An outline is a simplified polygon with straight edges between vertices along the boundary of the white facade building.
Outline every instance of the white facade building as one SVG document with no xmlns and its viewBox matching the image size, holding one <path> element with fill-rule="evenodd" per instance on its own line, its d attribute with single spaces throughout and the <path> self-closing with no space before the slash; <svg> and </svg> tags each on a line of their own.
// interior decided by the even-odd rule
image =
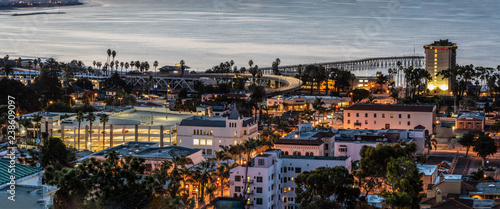
<svg viewBox="0 0 500 209">
<path fill-rule="evenodd" d="M 344 128 L 349 129 L 413 129 L 415 128 L 428 130 L 430 133 L 434 133 L 434 125 L 436 122 L 436 107 L 433 105 L 411 105 L 389 104 L 386 105 L 382 104 L 365 104 L 357 103 L 344 109 Z"/>
<path fill-rule="evenodd" d="M 235 106 L 234 105 L 229 117 L 217 117 L 195 116 L 182 120 L 180 124 L 177 127 L 177 145 L 196 149 L 200 149 L 203 151 L 203 155 L 207 158 L 215 158 L 215 151 L 220 149 L 219 145 L 226 146 L 238 144 L 250 138 L 258 138 L 258 126 L 254 119 L 250 117 L 243 118 L 245 117 L 240 116 Z"/>
<path fill-rule="evenodd" d="M 268 107 L 276 105 L 278 106 L 277 112 L 283 112 L 292 110 L 295 111 L 302 111 L 306 109 L 312 109 L 312 104 L 317 99 L 315 98 L 319 98 L 325 103 L 324 107 L 328 108 L 337 106 L 344 107 L 348 105 L 352 98 L 346 97 L 341 97 L 319 96 L 280 96 L 282 95 L 266 99 L 266 103 Z M 284 106 L 283 104 L 287 104 Z"/>
<path fill-rule="evenodd" d="M 347 157 L 301 156 L 286 155 L 281 155 L 281 150 L 278 149 L 266 150 L 263 154 L 257 156 L 252 160 L 248 169 L 248 173 L 245 178 L 246 166 L 239 166 L 231 170 L 230 175 L 230 194 L 232 197 L 237 196 L 241 196 L 247 199 L 247 204 L 252 208 L 267 209 L 298 208 L 299 204 L 295 203 L 296 196 L 295 191 L 296 185 L 294 180 L 301 172 L 314 170 L 319 167 L 327 167 L 344 166 L 351 172 L 351 159 Z"/>
<path fill-rule="evenodd" d="M 360 152 L 363 146 L 370 146 L 375 147 L 379 143 L 389 144 L 398 143 L 404 141 L 407 143 L 415 142 L 417 146 L 417 153 L 425 153 L 425 133 L 423 129 L 393 129 L 375 130 L 353 129 L 340 129 L 335 131 L 334 151 L 334 156 L 350 156 L 353 162 L 361 159 Z"/>
<path fill-rule="evenodd" d="M 318 156 L 333 156 L 333 149 L 334 133 L 330 130 L 322 130 L 314 129 L 312 123 L 300 123 L 298 129 L 290 133 L 284 137 L 276 141 L 273 148 L 282 150 L 282 155 L 293 155 Z"/>
</svg>

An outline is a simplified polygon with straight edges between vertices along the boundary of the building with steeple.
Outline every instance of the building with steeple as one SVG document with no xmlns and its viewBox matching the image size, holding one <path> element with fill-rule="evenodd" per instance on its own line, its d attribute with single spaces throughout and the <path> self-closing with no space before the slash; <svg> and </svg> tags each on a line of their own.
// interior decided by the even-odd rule
<svg viewBox="0 0 500 209">
<path fill-rule="evenodd" d="M 239 144 L 250 138 L 258 138 L 258 123 L 251 117 L 244 117 L 240 115 L 235 105 L 234 104 L 228 117 L 218 117 L 194 116 L 182 120 L 177 126 L 177 146 L 181 146 L 190 148 L 201 149 L 205 158 L 215 158 L 215 151 L 219 151 L 220 149 L 219 145 L 226 146 Z"/>
</svg>

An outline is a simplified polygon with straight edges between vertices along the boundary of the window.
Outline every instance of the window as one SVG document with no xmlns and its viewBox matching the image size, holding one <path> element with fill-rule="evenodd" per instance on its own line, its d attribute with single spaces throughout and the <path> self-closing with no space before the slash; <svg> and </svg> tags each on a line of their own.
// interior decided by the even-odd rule
<svg viewBox="0 0 500 209">
<path fill-rule="evenodd" d="M 206 150 L 204 149 L 202 149 L 202 154 L 206 154 Z"/>
<path fill-rule="evenodd" d="M 408 120 L 407 125 L 410 126 L 410 121 L 409 122 Z"/>
<path fill-rule="evenodd" d="M 376 121 L 374 121 L 374 124 L 376 124 Z"/>
<path fill-rule="evenodd" d="M 374 112 L 374 118 L 378 117 L 377 116 L 376 112 L 375 114 Z"/>
<path fill-rule="evenodd" d="M 212 154 L 212 149 L 207 149 L 207 154 L 210 155 Z"/>
<path fill-rule="evenodd" d="M 385 118 L 385 114 L 382 114 L 382 118 Z"/>
<path fill-rule="evenodd" d="M 264 164 L 264 159 L 258 159 L 258 164 L 259 166 L 263 166 Z"/>
<path fill-rule="evenodd" d="M 299 167 L 295 167 L 295 173 L 301 173 L 301 168 Z"/>
<path fill-rule="evenodd" d="M 199 139 L 193 139 L 193 145 L 199 145 Z"/>
<path fill-rule="evenodd" d="M 247 130 L 244 130 L 244 135 L 247 135 Z"/>
<path fill-rule="evenodd" d="M 399 118 L 402 118 L 402 116 L 403 115 L 399 114 Z"/>
<path fill-rule="evenodd" d="M 328 150 L 328 144 L 325 144 L 325 150 Z"/>
<path fill-rule="evenodd" d="M 237 131 L 235 131 L 234 134 L 235 138 L 237 135 Z"/>
<path fill-rule="evenodd" d="M 200 145 L 206 145 L 206 143 L 205 139 L 201 139 L 200 141 Z"/>
<path fill-rule="evenodd" d="M 261 183 L 263 181 L 263 177 L 258 176 L 257 178 L 257 182 Z"/>
<path fill-rule="evenodd" d="M 340 146 L 339 148 L 339 152 L 347 152 L 347 147 L 345 146 Z"/>
<path fill-rule="evenodd" d="M 241 180 L 241 176 L 235 176 L 235 180 L 236 182 L 240 182 Z"/>
<path fill-rule="evenodd" d="M 368 124 L 368 120 L 365 120 L 365 124 Z"/>
<path fill-rule="evenodd" d="M 196 134 L 199 135 L 200 135 L 200 131 L 198 130 L 196 130 Z"/>
<path fill-rule="evenodd" d="M 359 113 L 356 113 L 356 117 L 359 117 Z"/>
<path fill-rule="evenodd" d="M 347 124 L 350 124 L 350 120 L 347 120 Z"/>
<path fill-rule="evenodd" d="M 237 186 L 235 186 L 235 192 L 241 192 L 241 187 Z"/>
<path fill-rule="evenodd" d="M 256 189 L 256 193 L 262 193 L 262 187 L 257 187 Z"/>
<path fill-rule="evenodd" d="M 285 155 L 289 155 L 288 151 L 285 151 Z"/>
<path fill-rule="evenodd" d="M 213 135 L 213 131 L 211 129 L 210 134 L 211 135 Z"/>
<path fill-rule="evenodd" d="M 407 117 L 410 118 L 411 118 L 410 115 L 409 113 Z"/>
<path fill-rule="evenodd" d="M 365 117 L 368 117 L 368 113 L 365 113 Z"/>
<path fill-rule="evenodd" d="M 234 145 L 237 145 L 237 141 L 234 141 Z"/>
<path fill-rule="evenodd" d="M 196 135 L 196 130 L 193 130 L 193 135 Z"/>
<path fill-rule="evenodd" d="M 207 139 L 207 145 L 212 146 L 212 140 L 211 139 Z"/>
<path fill-rule="evenodd" d="M 393 118 L 393 114 L 390 114 L 390 118 Z"/>
<path fill-rule="evenodd" d="M 347 113 L 347 116 L 350 117 L 350 113 Z"/>
</svg>

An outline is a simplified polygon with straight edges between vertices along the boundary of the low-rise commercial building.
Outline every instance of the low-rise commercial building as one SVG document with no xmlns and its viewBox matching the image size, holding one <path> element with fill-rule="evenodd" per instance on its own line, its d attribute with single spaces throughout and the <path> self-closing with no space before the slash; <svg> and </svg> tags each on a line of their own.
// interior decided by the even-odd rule
<svg viewBox="0 0 500 209">
<path fill-rule="evenodd" d="M 485 122 L 485 113 L 483 112 L 467 112 L 459 114 L 455 121 L 455 129 L 464 129 L 473 130 L 471 129 L 480 130 L 484 130 Z"/>
<path fill-rule="evenodd" d="M 339 129 L 335 131 L 333 156 L 350 156 L 353 161 L 361 160 L 360 152 L 363 146 L 370 146 L 375 147 L 379 143 L 387 144 L 400 143 L 404 141 L 407 143 L 415 142 L 417 147 L 417 153 L 425 153 L 425 133 L 423 129 L 389 129 L 375 130 L 353 129 Z"/>
<path fill-rule="evenodd" d="M 341 97 L 319 96 L 284 96 L 280 95 L 267 99 L 266 103 L 268 107 L 276 105 L 278 106 L 275 112 L 283 112 L 292 110 L 295 111 L 303 111 L 307 109 L 313 109 L 312 105 L 316 99 L 316 98 L 320 98 L 324 103 L 324 107 L 328 108 L 337 107 L 335 106 L 342 107 L 347 107 L 352 99 L 348 97 Z"/>
<path fill-rule="evenodd" d="M 298 129 L 290 133 L 284 137 L 278 140 L 274 143 L 275 149 L 279 149 L 282 151 L 282 155 L 295 155 L 302 156 L 300 155 L 311 156 L 333 156 L 333 149 L 334 133 L 330 130 L 322 130 L 314 129 L 312 123 L 300 123 Z"/>
</svg>

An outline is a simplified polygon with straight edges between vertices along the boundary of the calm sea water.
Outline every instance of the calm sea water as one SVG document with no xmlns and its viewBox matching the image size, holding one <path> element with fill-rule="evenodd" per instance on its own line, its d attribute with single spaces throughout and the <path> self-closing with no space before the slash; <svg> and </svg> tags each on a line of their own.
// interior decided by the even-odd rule
<svg viewBox="0 0 500 209">
<path fill-rule="evenodd" d="M 500 62 L 500 3 L 494 0 L 471 1 L 467 0 L 424 0 L 420 1 L 396 0 L 224 0 L 88 0 L 84 6 L 5 11 L 0 11 L 0 55 L 8 54 L 12 57 L 53 57 L 60 61 L 81 60 L 89 66 L 95 60 L 105 63 L 107 57 L 106 50 L 110 48 L 117 51 L 117 60 L 127 62 L 138 60 L 152 62 L 156 60 L 162 65 L 173 65 L 183 59 L 193 70 L 204 70 L 223 61 L 234 60 L 237 66 L 248 66 L 248 60 L 253 59 L 254 63 L 262 67 L 269 66 L 275 58 L 280 58 L 282 65 L 346 60 L 373 57 L 411 55 L 423 55 L 422 45 L 441 39 L 446 39 L 458 43 L 458 63 L 496 67 Z M 10 16 L 14 13 L 25 13 L 34 11 L 61 12 L 66 13 L 28 16 Z"/>
</svg>

